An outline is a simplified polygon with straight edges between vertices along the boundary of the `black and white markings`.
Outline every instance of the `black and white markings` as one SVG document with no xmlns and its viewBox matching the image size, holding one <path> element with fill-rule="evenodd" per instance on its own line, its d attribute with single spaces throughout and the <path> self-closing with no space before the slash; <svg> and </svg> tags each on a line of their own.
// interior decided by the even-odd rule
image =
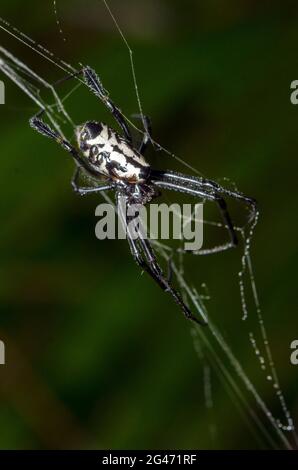
<svg viewBox="0 0 298 470">
<path fill-rule="evenodd" d="M 79 149 L 74 147 L 55 126 L 56 130 L 53 129 L 40 118 L 46 111 L 43 105 L 39 113 L 30 120 L 31 126 L 41 134 L 55 141 L 71 154 L 76 163 L 77 167 L 72 183 L 75 190 L 81 195 L 115 189 L 118 208 L 124 221 L 128 222 L 128 214 L 121 210 L 120 198 L 124 197 L 128 207 L 137 204 L 145 205 L 160 195 L 160 189 L 172 190 L 213 201 L 217 204 L 229 233 L 230 237 L 229 241 L 210 250 L 206 249 L 204 254 L 222 251 L 236 246 L 237 242 L 236 234 L 223 197 L 228 196 L 241 201 L 250 208 L 250 217 L 249 221 L 252 230 L 256 224 L 258 213 L 255 200 L 237 191 L 232 191 L 225 188 L 212 181 L 166 170 L 161 171 L 152 169 L 143 156 L 148 144 L 153 141 L 151 137 L 151 127 L 148 118 L 141 115 L 144 126 L 145 133 L 141 144 L 137 150 L 134 146 L 131 133 L 121 112 L 110 99 L 95 71 L 89 67 L 85 67 L 82 71 L 85 83 L 110 111 L 122 130 L 124 138 L 106 125 L 95 121 L 89 121 L 76 128 L 76 136 Z M 146 271 L 164 291 L 170 293 L 181 309 L 186 318 L 200 324 L 205 324 L 205 319 L 201 320 L 193 315 L 180 293 L 175 289 L 165 275 L 158 262 L 150 241 L 141 237 L 135 239 L 128 234 L 128 240 L 131 252 L 135 260 L 142 270 Z M 78 181 L 81 169 L 94 180 L 98 180 L 98 186 L 88 188 L 79 186 Z M 107 180 L 107 184 L 102 185 L 102 175 Z"/>
<path fill-rule="evenodd" d="M 99 173 L 112 179 L 134 184 L 145 182 L 149 175 L 150 171 L 150 167 L 143 156 L 126 141 L 126 140 L 105 124 L 90 121 L 77 128 L 77 138 L 78 144 L 84 156 Z"/>
</svg>

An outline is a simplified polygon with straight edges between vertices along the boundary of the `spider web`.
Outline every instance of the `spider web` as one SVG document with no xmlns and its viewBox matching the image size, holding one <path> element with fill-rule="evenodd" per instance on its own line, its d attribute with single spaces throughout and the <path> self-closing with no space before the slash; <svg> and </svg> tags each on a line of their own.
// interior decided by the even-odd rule
<svg viewBox="0 0 298 470">
<path fill-rule="evenodd" d="M 248 325 L 246 329 L 247 336 L 265 380 L 271 384 L 280 405 L 282 419 L 274 416 L 244 368 L 239 357 L 234 353 L 227 340 L 211 317 L 206 305 L 209 298 L 208 292 L 200 293 L 197 286 L 188 280 L 185 268 L 185 254 L 180 250 L 176 250 L 159 241 L 153 240 L 152 244 L 159 255 L 166 263 L 170 262 L 172 271 L 186 302 L 198 316 L 208 320 L 208 328 L 203 328 L 196 325 L 191 327 L 191 335 L 198 359 L 202 365 L 205 400 L 205 405 L 210 417 L 209 431 L 214 442 L 216 438 L 216 424 L 212 386 L 213 373 L 218 377 L 227 391 L 231 396 L 235 405 L 261 445 L 273 448 L 281 448 L 292 449 L 297 447 L 298 441 L 294 423 L 281 388 L 270 345 L 259 300 L 250 252 L 253 239 L 253 234 L 257 221 L 257 217 L 250 226 L 236 228 L 243 243 L 242 255 L 239 264 L 238 278 L 241 301 L 241 315 L 239 315 L 239 325 L 248 324 L 247 319 L 254 317 L 254 331 Z M 66 123 L 75 126 L 65 107 L 65 102 L 83 83 L 79 77 L 75 76 L 76 84 L 69 93 L 61 99 L 55 88 L 4 48 L 0 46 L 0 70 L 21 89 L 39 108 L 43 109 L 51 124 L 63 135 L 62 126 Z M 36 42 L 5 20 L 0 17 L 0 28 L 70 76 L 74 75 L 79 70 L 56 56 L 42 45 Z M 106 0 L 98 0 L 103 2 L 123 41 L 128 53 L 137 103 L 144 127 L 146 129 L 133 56 L 133 51 L 130 46 Z M 196 174 L 200 173 L 181 158 L 151 139 L 155 148 L 174 158 Z M 48 89 L 52 94 L 54 103 L 48 104 L 41 96 L 41 89 Z M 62 35 L 61 23 L 58 17 L 57 2 L 53 2 L 57 24 Z M 204 224 L 224 228 L 222 223 L 204 220 Z M 124 115 L 124 117 L 135 130 L 141 134 L 145 133 Z M 113 205 L 112 200 L 104 193 L 104 198 Z M 261 339 L 258 345 L 257 335 Z M 200 287 L 206 290 L 204 284 Z"/>
<path fill-rule="evenodd" d="M 262 356 L 254 338 L 254 333 L 250 330 L 249 337 L 254 351 L 259 360 L 259 364 L 262 370 L 267 373 L 266 379 L 272 383 L 284 417 L 284 423 L 273 415 L 247 375 L 241 364 L 210 317 L 203 299 L 196 288 L 189 285 L 184 274 L 184 258 L 182 252 L 176 261 L 172 261 L 174 257 L 172 252 L 168 253 L 167 247 L 159 242 L 154 242 L 155 248 L 166 261 L 171 260 L 172 268 L 187 304 L 195 309 L 204 320 L 208 319 L 208 331 L 195 325 L 192 330 L 195 348 L 201 361 L 205 357 L 203 351 L 205 351 L 207 361 L 204 366 L 206 408 L 213 408 L 209 363 L 213 366 L 221 375 L 229 389 L 247 411 L 254 423 L 268 440 L 274 448 L 280 446 L 267 431 L 266 420 L 269 422 L 277 437 L 286 448 L 291 449 L 292 445 L 285 432 L 291 432 L 297 446 L 298 440 L 293 420 L 280 385 L 260 305 L 250 252 L 253 233 L 258 221 L 258 213 L 247 234 L 244 227 L 237 227 L 243 242 L 243 253 L 241 259 L 241 267 L 238 273 L 242 312 L 242 320 L 246 320 L 248 316 L 248 304 L 246 298 L 247 282 L 251 288 L 253 300 L 253 312 L 256 316 L 257 325 L 260 331 L 265 356 Z M 137 101 L 140 113 L 143 118 L 143 112 L 136 75 L 136 69 L 133 57 L 133 52 L 119 24 L 106 0 L 102 0 L 112 19 L 128 51 Z M 263 413 L 264 421 L 259 419 L 242 391 L 241 386 L 253 395 L 256 404 Z M 198 174 L 197 170 L 189 166 L 186 162 L 155 142 L 153 142 L 156 146 L 170 156 L 175 158 L 193 171 Z M 218 350 L 226 356 L 227 364 L 216 351 L 216 346 L 220 346 Z M 229 370 L 228 363 L 240 382 L 239 385 Z M 213 224 L 204 219 L 202 223 Z M 217 227 L 222 227 L 222 223 L 217 223 Z"/>
</svg>

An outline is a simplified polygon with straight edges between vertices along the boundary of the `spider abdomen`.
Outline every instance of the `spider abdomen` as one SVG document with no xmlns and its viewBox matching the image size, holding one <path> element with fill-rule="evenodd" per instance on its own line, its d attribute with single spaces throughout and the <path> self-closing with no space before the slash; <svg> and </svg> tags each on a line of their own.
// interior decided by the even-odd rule
<svg viewBox="0 0 298 470">
<path fill-rule="evenodd" d="M 77 134 L 78 143 L 83 154 L 95 170 L 99 173 L 111 179 L 125 181 L 129 183 L 141 183 L 146 181 L 150 172 L 150 167 L 143 156 L 122 137 L 106 125 L 101 123 L 92 122 L 88 122 L 78 129 Z"/>
</svg>

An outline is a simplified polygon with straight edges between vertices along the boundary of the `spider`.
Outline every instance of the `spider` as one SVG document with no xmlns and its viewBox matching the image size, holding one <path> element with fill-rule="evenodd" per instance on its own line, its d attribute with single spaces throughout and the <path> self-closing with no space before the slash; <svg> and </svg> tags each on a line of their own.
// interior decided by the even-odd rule
<svg viewBox="0 0 298 470">
<path fill-rule="evenodd" d="M 215 202 L 220 210 L 224 224 L 229 233 L 229 241 L 214 251 L 218 251 L 237 246 L 237 237 L 223 196 L 228 196 L 242 201 L 250 208 L 254 217 L 256 213 L 256 201 L 237 191 L 232 191 L 224 188 L 212 180 L 188 175 L 168 170 L 163 171 L 153 169 L 144 157 L 148 145 L 152 142 L 151 126 L 149 118 L 141 115 L 145 130 L 142 142 L 137 149 L 134 144 L 130 130 L 119 108 L 113 103 L 95 71 L 87 66 L 78 72 L 89 89 L 99 98 L 112 114 L 122 131 L 123 136 L 103 123 L 95 121 L 88 121 L 76 128 L 77 148 L 41 119 L 43 110 L 29 120 L 32 128 L 41 134 L 55 141 L 71 154 L 76 164 L 76 168 L 72 180 L 72 187 L 78 194 L 83 195 L 111 190 L 115 192 L 118 211 L 124 222 L 128 222 L 127 214 L 121 209 L 120 198 L 125 201 L 126 205 L 135 204 L 147 204 L 154 198 L 158 197 L 163 189 L 176 191 Z M 169 277 L 165 275 L 158 262 L 155 253 L 149 240 L 142 237 L 131 237 L 128 232 L 127 237 L 132 256 L 141 269 L 147 272 L 161 288 L 172 296 L 182 311 L 186 318 L 200 324 L 206 323 L 196 318 L 184 301 L 181 294 L 175 289 Z M 96 187 L 84 187 L 79 185 L 81 172 L 96 181 Z"/>
</svg>

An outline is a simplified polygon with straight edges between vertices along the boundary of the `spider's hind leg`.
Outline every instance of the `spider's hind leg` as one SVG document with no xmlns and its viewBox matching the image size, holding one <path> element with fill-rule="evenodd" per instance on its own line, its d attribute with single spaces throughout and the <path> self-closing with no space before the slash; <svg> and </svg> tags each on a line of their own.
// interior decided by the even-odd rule
<svg viewBox="0 0 298 470">
<path fill-rule="evenodd" d="M 226 201 L 223 198 L 219 197 L 215 200 L 220 211 L 223 222 L 223 226 L 228 232 L 230 240 L 224 243 L 214 246 L 210 248 L 206 248 L 198 250 L 188 250 L 178 249 L 178 252 L 183 252 L 190 253 L 196 255 L 207 255 L 219 253 L 233 248 L 237 247 L 238 243 L 238 238 L 232 221 L 229 213 L 227 207 Z"/>
<path fill-rule="evenodd" d="M 172 296 L 181 309 L 186 318 L 202 326 L 206 325 L 207 323 L 195 317 L 183 300 L 181 296 L 172 285 L 169 279 L 167 279 L 158 263 L 156 256 L 149 241 L 141 236 L 135 239 L 135 237 L 131 235 L 127 222 L 127 218 L 122 203 L 119 199 L 120 195 L 117 195 L 118 211 L 122 222 L 127 229 L 127 237 L 131 252 L 137 264 L 152 277 L 159 286 L 166 292 L 172 295 Z"/>
<path fill-rule="evenodd" d="M 208 180 L 207 185 L 205 180 L 178 173 L 166 171 L 151 170 L 151 177 L 154 183 L 159 187 L 180 192 L 211 201 L 216 203 L 222 218 L 224 226 L 227 230 L 229 235 L 229 241 L 225 243 L 212 248 L 202 249 L 198 251 L 190 251 L 194 254 L 204 255 L 208 254 L 217 253 L 238 246 L 238 240 L 235 228 L 227 208 L 227 204 L 223 196 L 224 193 L 218 185 Z"/>
<path fill-rule="evenodd" d="M 216 200 L 216 201 L 224 223 L 229 233 L 230 239 L 230 247 L 236 247 L 238 244 L 238 240 L 234 226 L 229 212 L 227 208 L 227 204 L 225 200 L 221 197 L 217 195 Z"/>
<path fill-rule="evenodd" d="M 190 320 L 202 326 L 206 326 L 206 322 L 199 319 L 193 315 L 189 308 L 185 303 L 182 298 L 180 294 L 173 286 L 171 282 L 171 270 L 167 278 L 164 274 L 160 266 L 159 265 L 149 240 L 140 238 L 139 240 L 141 248 L 144 252 L 147 262 L 146 270 L 160 286 L 164 291 L 169 293 L 174 299 L 181 309 L 186 319 Z"/>
</svg>

